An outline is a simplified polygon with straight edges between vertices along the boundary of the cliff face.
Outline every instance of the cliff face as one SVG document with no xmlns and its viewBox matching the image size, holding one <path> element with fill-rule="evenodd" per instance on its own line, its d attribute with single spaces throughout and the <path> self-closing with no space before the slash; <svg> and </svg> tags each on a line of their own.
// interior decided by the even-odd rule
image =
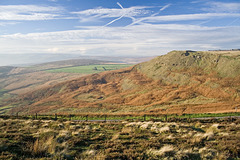
<svg viewBox="0 0 240 160">
<path fill-rule="evenodd" d="M 27 112 L 36 113 L 34 112 L 47 113 L 65 112 L 74 113 L 129 113 L 135 112 L 174 113 L 181 113 L 222 112 L 233 111 L 240 101 L 240 51 L 219 51 L 205 52 L 183 51 L 173 51 L 165 55 L 160 56 L 150 61 L 138 64 L 132 67 L 116 71 L 105 72 L 100 74 L 95 74 L 77 79 L 60 83 L 52 87 L 44 88 L 21 96 L 13 102 L 17 107 L 12 110 L 13 113 L 18 111 L 26 113 Z"/>
</svg>

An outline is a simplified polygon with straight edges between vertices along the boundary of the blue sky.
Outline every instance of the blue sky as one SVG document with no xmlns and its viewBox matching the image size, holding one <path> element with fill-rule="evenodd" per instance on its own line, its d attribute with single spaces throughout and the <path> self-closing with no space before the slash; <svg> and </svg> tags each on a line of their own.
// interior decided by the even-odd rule
<svg viewBox="0 0 240 160">
<path fill-rule="evenodd" d="M 123 0 L 22 0 L 0 0 L 0 54 L 21 54 L 25 53 L 34 54 L 39 53 L 62 54 L 97 55 L 102 56 L 102 55 L 117 56 L 121 55 L 126 56 L 130 55 L 133 56 L 152 56 L 164 54 L 172 50 L 185 50 L 189 49 L 196 50 L 204 50 L 225 49 L 240 48 L 240 0 L 217 0 L 213 1 L 205 0 Z"/>
</svg>

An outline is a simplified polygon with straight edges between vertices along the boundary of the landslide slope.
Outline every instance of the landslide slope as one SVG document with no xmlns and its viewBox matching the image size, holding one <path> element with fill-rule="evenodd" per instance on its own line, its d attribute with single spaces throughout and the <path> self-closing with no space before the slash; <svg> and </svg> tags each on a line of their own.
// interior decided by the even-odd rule
<svg viewBox="0 0 240 160">
<path fill-rule="evenodd" d="M 69 81 L 63 82 L 50 87 L 43 88 L 23 95 L 11 102 L 15 107 L 10 113 L 20 112 L 25 113 L 117 113 L 176 113 L 180 114 L 184 113 L 229 112 L 235 111 L 240 102 L 240 51 L 211 51 L 206 52 L 194 51 L 173 51 L 165 55 L 161 56 L 147 62 L 141 63 L 132 67 L 116 71 L 111 71 L 98 74 L 94 74 Z"/>
</svg>

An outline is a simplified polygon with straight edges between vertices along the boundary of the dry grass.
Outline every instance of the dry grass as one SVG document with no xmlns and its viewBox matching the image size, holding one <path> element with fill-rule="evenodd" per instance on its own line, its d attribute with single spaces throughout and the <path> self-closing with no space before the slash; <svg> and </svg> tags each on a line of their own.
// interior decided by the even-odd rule
<svg viewBox="0 0 240 160">
<path fill-rule="evenodd" d="M 235 159 L 239 158 L 240 150 L 240 130 L 239 119 L 229 124 L 228 120 L 221 120 L 212 122 L 208 121 L 197 121 L 189 123 L 181 122 L 177 123 L 173 122 L 126 122 L 96 123 L 84 122 L 33 120 L 24 120 L 0 119 L 0 159 L 77 159 Z"/>
</svg>

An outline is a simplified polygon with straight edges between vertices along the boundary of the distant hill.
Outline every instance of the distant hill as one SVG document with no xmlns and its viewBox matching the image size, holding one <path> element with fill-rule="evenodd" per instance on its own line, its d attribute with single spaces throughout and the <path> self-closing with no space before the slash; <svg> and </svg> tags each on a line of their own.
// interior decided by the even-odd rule
<svg viewBox="0 0 240 160">
<path fill-rule="evenodd" d="M 30 66 L 38 64 L 53 62 L 58 61 L 75 60 L 73 59 L 80 60 L 84 59 L 91 60 L 110 61 L 112 61 L 120 63 L 128 63 L 135 64 L 149 60 L 153 58 L 154 57 L 144 56 L 146 57 L 138 56 L 133 56 L 129 57 L 125 56 L 84 56 L 77 54 L 0 54 L 0 66 L 10 66 L 21 67 Z"/>
<path fill-rule="evenodd" d="M 135 56 L 130 57 L 122 56 L 82 56 L 78 58 L 85 59 L 94 59 L 108 61 L 113 61 L 119 63 L 135 64 L 143 62 L 148 61 L 156 57 L 152 56 L 148 57 L 150 56 L 141 57 L 140 55 L 139 57 Z"/>
<path fill-rule="evenodd" d="M 106 67 L 105 69 L 99 67 L 95 72 L 102 72 L 109 68 L 110 64 L 115 67 L 110 68 L 113 69 L 118 68 L 122 68 L 129 65 L 121 64 L 115 66 L 116 62 L 112 61 L 108 61 L 89 59 L 73 59 L 69 60 L 51 62 L 24 67 L 0 66 L 0 115 L 2 110 L 1 107 L 8 98 L 14 97 L 19 94 L 23 94 L 34 90 L 44 88 L 42 87 L 52 86 L 56 84 L 67 80 L 71 80 L 88 74 L 95 71 L 92 70 L 93 67 L 90 65 Z M 86 66 L 85 68 L 88 68 L 88 70 L 80 70 L 80 68 Z M 70 70 L 75 72 L 67 72 Z M 10 107 L 6 107 L 7 109 Z M 60 71 L 63 70 L 63 72 Z M 75 71 L 74 69 L 75 66 Z M 5 108 L 4 111 L 5 113 Z"/>
<path fill-rule="evenodd" d="M 3 66 L 1 67 L 0 65 L 0 78 L 7 76 L 9 72 L 15 68 L 17 67 L 7 66 Z"/>
<path fill-rule="evenodd" d="M 61 73 L 50 72 L 46 72 L 53 69 L 60 69 L 64 68 L 80 66 L 97 65 L 113 63 L 116 63 L 113 61 L 94 60 L 92 59 L 70 59 L 72 60 L 57 61 L 39 64 L 34 65 L 26 67 L 0 66 L 0 78 L 1 76 L 0 85 L 0 90 L 4 89 L 12 93 L 17 94 L 26 93 L 26 92 L 43 86 L 56 84 L 57 82 L 61 82 L 65 80 L 70 80 L 73 78 L 79 77 L 87 74 L 85 73 L 70 73 L 64 72 L 66 73 L 60 72 Z"/>
<path fill-rule="evenodd" d="M 240 51 L 208 51 L 204 52 L 196 51 L 173 51 L 165 55 L 160 56 L 150 61 L 138 64 L 132 67 L 115 71 L 104 72 L 99 74 L 93 74 L 57 84 L 53 86 L 47 87 L 22 95 L 10 103 L 16 107 L 10 113 L 20 112 L 25 113 L 118 113 L 174 113 L 181 114 L 188 113 L 223 112 L 233 112 L 240 103 Z"/>
<path fill-rule="evenodd" d="M 0 54 L 0 66 L 27 66 L 41 63 L 50 62 L 56 61 L 73 59 L 78 57 L 80 55 L 74 54 Z"/>
<path fill-rule="evenodd" d="M 112 61 L 95 60 L 91 59 L 69 59 L 71 60 L 66 60 L 50 62 L 44 63 L 33 65 L 32 64 L 31 69 L 38 70 L 46 70 L 58 68 L 72 67 L 77 66 L 81 66 L 97 64 L 104 64 L 112 62 Z"/>
</svg>

